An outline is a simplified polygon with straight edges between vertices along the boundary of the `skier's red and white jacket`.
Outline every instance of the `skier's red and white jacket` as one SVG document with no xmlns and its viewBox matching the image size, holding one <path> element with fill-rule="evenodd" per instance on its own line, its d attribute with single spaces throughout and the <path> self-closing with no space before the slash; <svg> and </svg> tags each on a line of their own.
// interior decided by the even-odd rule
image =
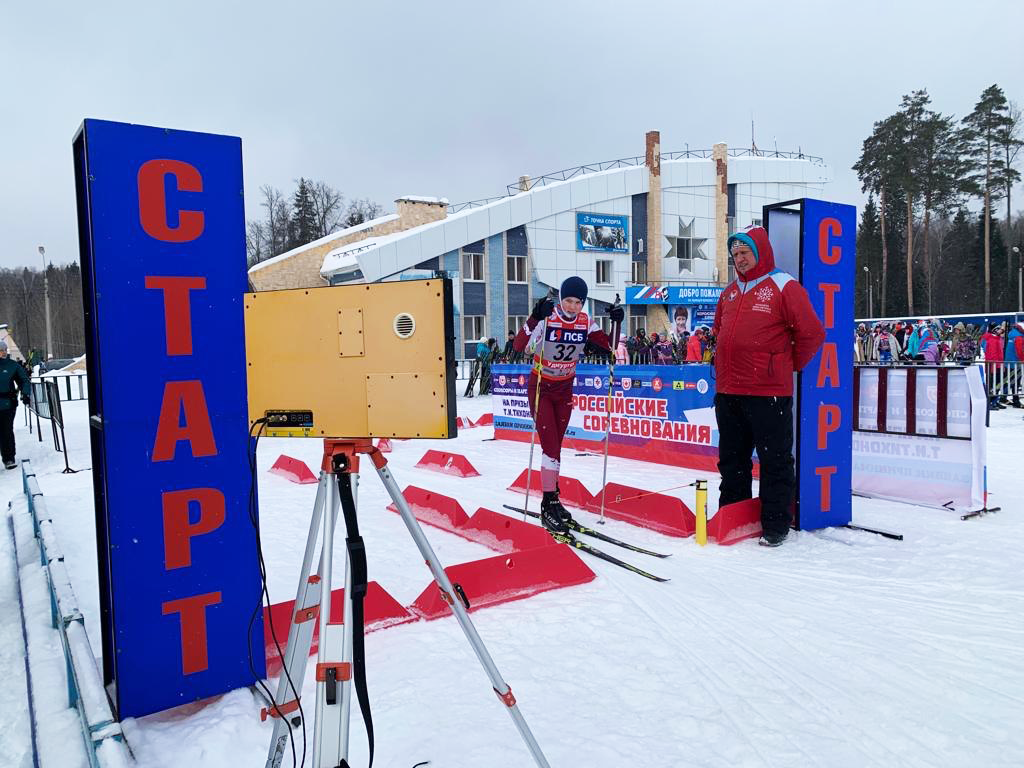
<svg viewBox="0 0 1024 768">
<path fill-rule="evenodd" d="M 793 373 L 804 368 L 821 346 L 825 337 L 824 329 L 811 304 L 806 290 L 791 275 L 775 268 L 774 255 L 767 233 L 762 227 L 752 227 L 737 238 L 755 244 L 758 260 L 754 268 L 728 285 L 718 301 L 713 328 L 717 340 L 715 354 L 716 391 L 724 394 L 774 396 L 791 396 L 793 391 Z"/>
<path fill-rule="evenodd" d="M 537 321 L 531 315 L 512 343 L 516 352 L 523 352 L 528 346 L 534 350 L 534 371 L 547 381 L 562 381 L 570 379 L 575 375 L 576 365 L 588 341 L 610 351 L 611 345 L 609 337 L 584 311 L 571 318 L 563 314 L 560 306 L 556 306 L 546 322 Z"/>
</svg>

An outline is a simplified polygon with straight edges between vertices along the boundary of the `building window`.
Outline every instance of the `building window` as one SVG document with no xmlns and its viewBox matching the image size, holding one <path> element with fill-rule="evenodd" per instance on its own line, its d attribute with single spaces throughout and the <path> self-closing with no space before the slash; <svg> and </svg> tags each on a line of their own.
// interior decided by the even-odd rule
<svg viewBox="0 0 1024 768">
<path fill-rule="evenodd" d="M 507 329 L 506 333 L 517 333 L 526 324 L 526 316 L 508 316 L 507 321 Z"/>
<path fill-rule="evenodd" d="M 693 270 L 692 251 L 693 243 L 691 238 L 679 238 L 676 242 L 676 247 L 678 262 L 678 267 L 680 272 L 688 272 Z"/>
<path fill-rule="evenodd" d="M 474 281 L 484 281 L 484 255 L 473 253 L 463 253 L 463 280 Z"/>
<path fill-rule="evenodd" d="M 463 340 L 465 343 L 478 342 L 481 337 L 485 336 L 486 316 L 463 316 Z"/>
<path fill-rule="evenodd" d="M 752 224 L 750 225 L 758 227 L 762 226 L 762 218 L 758 217 L 754 217 L 753 219 L 752 217 Z"/>
<path fill-rule="evenodd" d="M 598 260 L 596 263 L 596 283 L 599 285 L 612 285 L 612 268 L 613 262 L 610 260 Z"/>
<path fill-rule="evenodd" d="M 647 280 L 647 261 L 632 261 L 632 282 L 638 284 L 646 284 Z"/>
<path fill-rule="evenodd" d="M 646 330 L 647 325 L 646 321 L 647 319 L 645 315 L 628 315 L 629 324 L 628 327 L 630 336 L 635 336 L 640 329 Z"/>
<path fill-rule="evenodd" d="M 595 318 L 601 329 L 603 331 L 610 336 L 612 329 L 612 322 L 610 317 L 606 315 L 600 315 Z"/>
<path fill-rule="evenodd" d="M 512 283 L 527 283 L 526 256 L 508 256 L 506 260 L 507 266 L 507 282 Z"/>
</svg>

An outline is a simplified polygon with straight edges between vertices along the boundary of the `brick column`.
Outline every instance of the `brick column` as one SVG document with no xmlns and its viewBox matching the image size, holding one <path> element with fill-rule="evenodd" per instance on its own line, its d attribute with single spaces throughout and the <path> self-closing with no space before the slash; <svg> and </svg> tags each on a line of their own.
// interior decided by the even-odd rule
<svg viewBox="0 0 1024 768">
<path fill-rule="evenodd" d="M 645 242 L 647 261 L 647 282 L 651 285 L 659 285 L 663 282 L 662 267 L 662 207 L 660 149 L 660 131 L 648 131 L 646 135 L 645 163 L 649 177 L 647 204 L 647 230 Z M 648 332 L 664 333 L 669 327 L 667 312 L 663 305 L 647 305 Z"/>
<path fill-rule="evenodd" d="M 724 142 L 713 145 L 713 157 L 716 177 L 714 189 L 715 209 L 715 254 L 719 285 L 725 285 L 728 281 L 728 258 L 727 241 L 729 233 L 728 228 L 728 190 L 727 169 L 728 161 L 727 146 Z"/>
</svg>

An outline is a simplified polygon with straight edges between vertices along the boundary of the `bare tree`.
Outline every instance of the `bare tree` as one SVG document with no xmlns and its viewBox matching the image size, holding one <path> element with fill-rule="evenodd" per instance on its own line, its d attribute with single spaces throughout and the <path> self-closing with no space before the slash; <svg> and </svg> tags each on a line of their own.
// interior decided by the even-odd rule
<svg viewBox="0 0 1024 768">
<path fill-rule="evenodd" d="M 270 185 L 264 185 L 259 188 L 264 200 L 260 205 L 266 210 L 265 233 L 270 256 L 275 256 L 285 251 L 288 239 L 289 207 L 284 195 L 277 189 Z"/>
<path fill-rule="evenodd" d="M 252 220 L 247 222 L 246 229 L 246 237 L 247 265 L 250 267 L 268 258 L 269 258 L 266 228 L 263 222 Z"/>
<path fill-rule="evenodd" d="M 316 223 L 316 238 L 323 237 L 335 231 L 341 226 L 343 215 L 344 196 L 338 191 L 323 181 L 310 182 L 308 187 L 314 210 Z"/>
<path fill-rule="evenodd" d="M 342 223 L 346 228 L 356 226 L 378 217 L 383 211 L 382 206 L 369 200 L 367 197 L 363 199 L 356 199 L 351 202 L 347 209 Z"/>
</svg>

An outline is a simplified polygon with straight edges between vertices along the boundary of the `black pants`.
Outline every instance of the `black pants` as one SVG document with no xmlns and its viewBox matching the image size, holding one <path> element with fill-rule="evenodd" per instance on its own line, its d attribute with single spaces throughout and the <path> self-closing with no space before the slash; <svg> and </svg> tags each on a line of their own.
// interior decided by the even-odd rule
<svg viewBox="0 0 1024 768">
<path fill-rule="evenodd" d="M 752 453 L 756 449 L 760 465 L 760 491 L 762 527 L 765 534 L 784 534 L 791 524 L 791 507 L 795 485 L 793 449 L 792 397 L 778 397 L 716 394 L 715 404 L 719 433 L 720 506 L 752 498 Z"/>
<path fill-rule="evenodd" d="M 12 407 L 4 410 L 0 410 L 0 458 L 5 463 L 14 461 L 16 452 L 15 441 L 13 426 L 15 415 L 17 410 L 16 405 Z"/>
</svg>

